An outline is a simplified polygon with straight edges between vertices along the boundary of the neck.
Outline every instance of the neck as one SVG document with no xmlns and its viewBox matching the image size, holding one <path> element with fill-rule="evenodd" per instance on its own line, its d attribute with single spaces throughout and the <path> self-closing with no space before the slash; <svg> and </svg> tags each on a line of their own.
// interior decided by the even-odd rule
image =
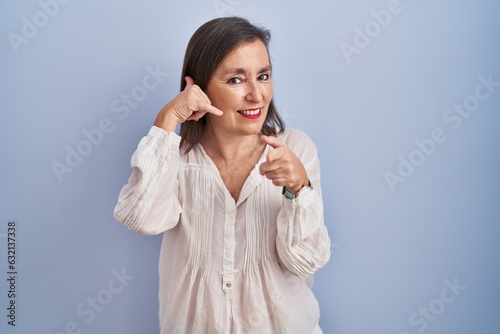
<svg viewBox="0 0 500 334">
<path fill-rule="evenodd" d="M 213 131 L 208 130 L 204 135 L 201 142 L 206 152 L 210 152 L 210 155 L 214 155 L 218 158 L 227 161 L 250 156 L 258 149 L 265 146 L 260 139 L 260 134 L 244 135 L 229 135 L 217 134 Z"/>
</svg>

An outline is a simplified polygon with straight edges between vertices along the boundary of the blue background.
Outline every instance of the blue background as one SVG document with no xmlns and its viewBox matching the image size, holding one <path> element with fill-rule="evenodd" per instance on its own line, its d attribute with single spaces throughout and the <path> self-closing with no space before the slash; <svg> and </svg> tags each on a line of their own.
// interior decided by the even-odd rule
<svg viewBox="0 0 500 334">
<path fill-rule="evenodd" d="M 500 333 L 500 174 L 500 87 L 480 88 L 482 95 L 489 93 L 466 118 L 450 110 L 456 104 L 471 103 L 481 78 L 500 83 L 500 2 L 496 0 L 472 1 L 326 1 L 202 0 L 180 1 L 73 1 L 1 1 L 0 6 L 1 99 L 0 146 L 0 238 L 2 278 L 0 282 L 0 333 L 158 333 L 158 258 L 161 236 L 147 237 L 131 233 L 113 219 L 112 213 L 119 191 L 130 174 L 129 160 L 140 138 L 146 134 L 160 108 L 177 94 L 184 51 L 191 34 L 203 23 L 217 16 L 240 15 L 273 31 L 271 47 L 276 102 L 289 127 L 300 128 L 311 136 L 320 150 L 326 221 L 332 241 L 332 260 L 315 275 L 315 291 L 322 310 L 321 326 L 326 334 Z M 7 222 L 17 221 L 17 327 L 7 325 Z M 68 148 L 88 154 L 58 177 L 53 164 L 66 164 Z M 115 113 L 111 105 L 132 92 L 137 98 L 135 107 Z M 162 72 L 153 90 L 140 90 L 149 68 Z M 86 147 L 84 131 L 92 131 L 108 121 L 107 132 Z M 434 129 L 441 129 L 441 143 L 429 144 Z M 387 172 L 406 175 L 391 185 L 387 180 Z M 412 171 L 400 166 L 402 160 L 415 162 Z M 427 142 L 428 155 L 414 141 Z M 116 273 L 126 273 L 123 282 L 116 280 Z M 455 293 L 447 285 L 459 286 Z"/>
</svg>

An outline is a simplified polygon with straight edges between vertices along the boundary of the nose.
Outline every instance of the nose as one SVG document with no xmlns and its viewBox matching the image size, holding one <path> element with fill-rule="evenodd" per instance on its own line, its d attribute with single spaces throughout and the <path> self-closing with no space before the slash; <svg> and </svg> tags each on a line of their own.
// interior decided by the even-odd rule
<svg viewBox="0 0 500 334">
<path fill-rule="evenodd" d="M 245 93 L 245 100 L 249 102 L 261 102 L 263 99 L 263 95 L 258 82 L 255 80 L 249 80 L 248 82 L 247 80 L 247 85 Z"/>
</svg>

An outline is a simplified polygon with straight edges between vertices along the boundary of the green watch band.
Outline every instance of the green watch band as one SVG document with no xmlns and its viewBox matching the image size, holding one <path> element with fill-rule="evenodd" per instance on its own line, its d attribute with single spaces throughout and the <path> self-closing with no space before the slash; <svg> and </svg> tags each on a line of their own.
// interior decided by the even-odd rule
<svg viewBox="0 0 500 334">
<path fill-rule="evenodd" d="M 307 186 L 304 186 L 297 191 L 297 193 L 290 192 L 284 185 L 283 187 L 282 194 L 288 199 L 292 200 L 298 197 L 300 193 L 301 192 L 306 188 L 314 189 L 309 179 L 309 182 Z"/>
</svg>

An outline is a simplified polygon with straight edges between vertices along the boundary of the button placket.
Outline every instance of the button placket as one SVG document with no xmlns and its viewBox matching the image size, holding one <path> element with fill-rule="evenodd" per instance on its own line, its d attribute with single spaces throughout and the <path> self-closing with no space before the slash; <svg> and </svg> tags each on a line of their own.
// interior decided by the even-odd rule
<svg viewBox="0 0 500 334">
<path fill-rule="evenodd" d="M 234 201 L 230 195 L 226 194 L 226 212 L 224 226 L 223 264 L 222 281 L 222 288 L 224 292 L 228 292 L 232 289 L 234 280 L 234 265 L 235 243 L 235 233 L 236 211 L 236 207 Z"/>
</svg>

